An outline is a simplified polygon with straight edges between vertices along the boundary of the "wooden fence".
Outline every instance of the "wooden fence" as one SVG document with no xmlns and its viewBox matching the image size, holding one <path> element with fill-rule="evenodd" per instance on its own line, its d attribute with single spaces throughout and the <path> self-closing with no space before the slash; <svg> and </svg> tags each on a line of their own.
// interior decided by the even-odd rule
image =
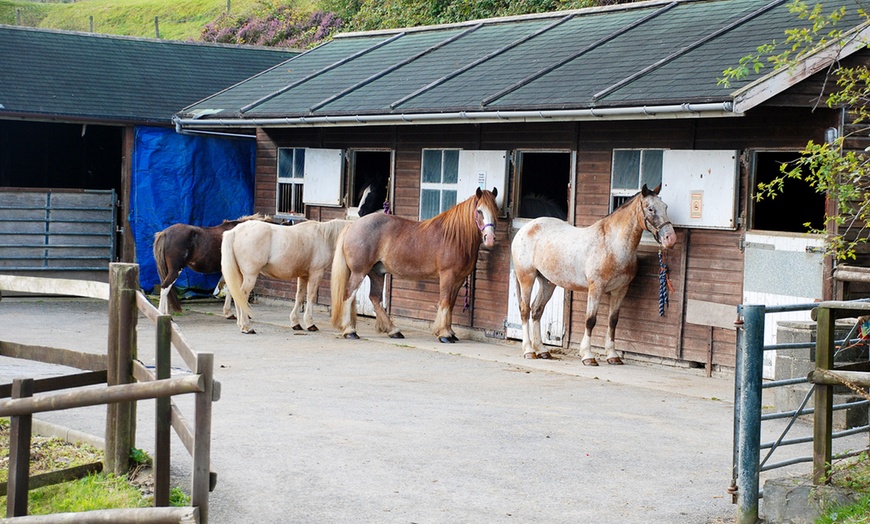
<svg viewBox="0 0 870 524">
<path fill-rule="evenodd" d="M 828 484 L 831 471 L 834 386 L 846 386 L 861 395 L 870 398 L 861 388 L 870 387 L 870 362 L 863 362 L 834 368 L 835 342 L 835 322 L 838 318 L 855 317 L 861 318 L 870 316 L 870 303 L 862 302 L 844 302 L 832 301 L 820 303 L 812 314 L 817 323 L 816 354 L 816 369 L 809 374 L 808 381 L 815 385 L 814 394 L 813 479 L 815 485 Z"/>
<path fill-rule="evenodd" d="M 154 467 L 154 508 L 104 510 L 76 514 L 75 522 L 111 522 L 120 524 L 136 522 L 208 522 L 208 495 L 215 487 L 217 476 L 210 462 L 212 402 L 217 401 L 220 393 L 219 383 L 213 380 L 213 354 L 195 352 L 168 315 L 161 315 L 139 290 L 137 264 L 110 264 L 110 283 L 0 275 L 0 290 L 19 292 L 99 298 L 108 301 L 108 347 L 106 355 L 82 353 L 65 349 L 23 345 L 0 340 L 0 355 L 74 367 L 92 372 L 44 380 L 16 379 L 11 386 L 0 386 L 0 398 L 13 397 L 0 402 L 0 417 L 11 417 L 9 480 L 7 484 L 7 517 L 20 517 L 13 521 L 27 522 L 27 493 L 33 478 L 29 477 L 29 455 L 32 417 L 34 413 L 106 404 L 105 470 L 117 474 L 128 473 L 130 451 L 135 445 L 136 401 L 157 398 Z M 193 459 L 191 507 L 169 508 L 170 484 L 170 428 L 174 429 Z M 137 360 L 136 331 L 140 311 L 154 325 L 156 337 L 156 367 L 153 372 Z M 172 400 L 173 395 L 195 394 L 194 424 L 190 425 Z M 170 378 L 170 352 L 173 345 L 193 374 L 184 377 Z M 103 383 L 107 387 L 33 396 L 37 393 Z M 71 513 L 38 517 L 41 523 L 71 522 Z"/>
</svg>

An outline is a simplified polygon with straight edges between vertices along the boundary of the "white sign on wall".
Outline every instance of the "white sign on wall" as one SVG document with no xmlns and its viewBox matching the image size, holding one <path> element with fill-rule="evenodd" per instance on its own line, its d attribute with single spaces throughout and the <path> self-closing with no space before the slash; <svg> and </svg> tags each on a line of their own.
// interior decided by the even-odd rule
<svg viewBox="0 0 870 524">
<path fill-rule="evenodd" d="M 665 150 L 663 154 L 662 173 L 662 188 L 659 195 L 668 206 L 668 214 L 671 221 L 675 226 L 720 229 L 733 229 L 737 227 L 736 220 L 738 177 L 738 152 L 733 150 Z"/>
</svg>

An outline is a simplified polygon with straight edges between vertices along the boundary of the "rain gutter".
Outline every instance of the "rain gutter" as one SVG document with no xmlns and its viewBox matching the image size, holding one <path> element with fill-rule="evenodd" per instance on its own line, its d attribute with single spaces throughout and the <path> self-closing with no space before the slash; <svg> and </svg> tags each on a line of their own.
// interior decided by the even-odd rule
<svg viewBox="0 0 870 524">
<path fill-rule="evenodd" d="M 742 116 L 734 112 L 732 101 L 693 104 L 689 103 L 667 105 L 588 109 L 551 110 L 487 111 L 469 111 L 434 113 L 418 113 L 295 117 L 273 118 L 188 118 L 172 117 L 178 132 L 188 129 L 254 127 L 265 128 L 346 126 L 421 124 L 491 123 L 603 120 L 630 120 L 664 118 L 668 119 L 735 116 Z"/>
</svg>

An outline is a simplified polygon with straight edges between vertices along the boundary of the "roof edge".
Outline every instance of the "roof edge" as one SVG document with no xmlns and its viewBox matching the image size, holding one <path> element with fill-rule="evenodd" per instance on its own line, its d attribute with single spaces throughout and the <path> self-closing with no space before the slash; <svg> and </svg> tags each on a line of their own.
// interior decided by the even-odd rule
<svg viewBox="0 0 870 524">
<path fill-rule="evenodd" d="M 765 102 L 824 69 L 836 61 L 849 56 L 862 49 L 867 48 L 867 42 L 870 37 L 870 20 L 844 34 L 841 38 L 832 41 L 807 55 L 796 66 L 784 66 L 731 93 L 735 112 L 743 113 Z"/>
<path fill-rule="evenodd" d="M 652 106 L 641 106 L 560 110 L 479 111 L 472 112 L 434 113 L 415 113 L 274 118 L 221 118 L 205 119 L 173 117 L 177 132 L 188 129 L 252 127 L 264 128 L 297 127 L 319 127 L 422 124 L 466 124 L 524 122 L 553 122 L 619 120 L 664 119 L 741 116 L 735 112 L 731 101 L 694 104 L 688 103 Z"/>
</svg>

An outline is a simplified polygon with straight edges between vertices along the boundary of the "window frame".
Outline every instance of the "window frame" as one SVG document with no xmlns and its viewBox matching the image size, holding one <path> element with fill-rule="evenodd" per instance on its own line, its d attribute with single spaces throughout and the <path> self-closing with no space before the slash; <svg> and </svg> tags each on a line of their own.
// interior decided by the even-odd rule
<svg viewBox="0 0 870 524">
<path fill-rule="evenodd" d="M 650 190 L 662 182 L 663 174 L 662 166 L 665 148 L 615 148 L 612 150 L 610 187 L 609 210 L 611 213 L 631 197 L 641 190 L 644 183 L 647 183 Z M 640 152 L 638 163 L 636 188 L 613 188 L 617 167 L 617 153 L 622 151 Z M 644 152 L 656 152 L 661 154 L 662 158 L 659 162 L 658 181 L 650 188 L 649 183 L 643 181 L 649 177 L 645 177 L 644 166 Z M 617 199 L 619 199 L 619 203 L 617 205 Z"/>
<path fill-rule="evenodd" d="M 275 214 L 279 216 L 304 216 L 306 205 L 304 201 L 304 182 L 305 148 L 295 147 L 279 147 L 276 156 L 276 183 L 275 206 Z M 281 176 L 282 158 L 282 151 L 292 150 L 291 168 L 293 175 L 292 177 Z M 282 187 L 290 187 L 290 196 L 289 201 L 290 209 L 282 209 Z M 297 156 L 301 150 L 302 154 L 301 165 L 297 160 Z M 294 209 L 297 202 L 302 206 L 299 210 Z"/>
<path fill-rule="evenodd" d="M 442 212 L 447 210 L 458 202 L 459 178 L 459 156 L 462 150 L 459 148 L 423 148 L 421 152 L 420 183 L 418 214 L 418 218 L 423 221 L 432 217 L 423 217 L 423 192 L 426 190 L 432 191 L 436 190 L 439 191 L 439 211 L 433 217 Z M 424 182 L 426 151 L 439 151 L 441 154 L 441 182 Z M 456 152 L 457 157 L 456 162 L 456 182 L 444 182 L 445 176 L 444 177 L 445 155 L 448 152 Z M 449 206 L 445 207 L 444 195 L 445 191 L 453 191 L 454 195 L 454 202 Z"/>
</svg>

